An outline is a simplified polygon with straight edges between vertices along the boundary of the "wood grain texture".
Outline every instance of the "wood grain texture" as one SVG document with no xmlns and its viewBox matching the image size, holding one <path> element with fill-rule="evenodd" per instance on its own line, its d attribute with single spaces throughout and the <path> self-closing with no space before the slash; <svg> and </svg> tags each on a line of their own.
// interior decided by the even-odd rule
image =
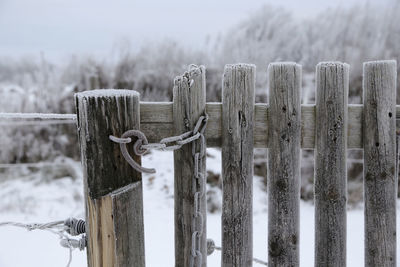
<svg viewBox="0 0 400 267">
<path fill-rule="evenodd" d="M 253 146 L 255 86 L 255 66 L 246 64 L 238 64 L 234 65 L 226 65 L 223 77 L 222 108 L 222 173 L 223 195 L 222 218 L 222 267 L 232 267 L 239 266 L 248 267 L 252 266 L 253 250 L 252 200 L 253 194 Z"/>
<path fill-rule="evenodd" d="M 142 182 L 136 182 L 134 183 L 119 189 L 111 193 L 112 208 L 115 242 L 116 266 L 139 266 L 137 267 L 145 266 L 144 230 L 143 211 L 143 203 Z"/>
<path fill-rule="evenodd" d="M 198 147 L 198 141 L 185 145 L 180 149 L 174 151 L 174 190 L 175 212 L 175 267 L 184 267 L 189 266 L 191 256 L 192 242 L 192 234 L 199 226 L 200 222 L 197 220 L 193 230 L 192 223 L 192 219 L 194 215 L 194 194 L 192 189 L 194 178 L 194 160 L 192 152 L 192 147 L 196 142 Z M 205 72 L 205 68 L 202 66 L 198 67 L 192 67 L 183 75 L 176 78 L 174 82 L 173 95 L 174 135 L 179 135 L 193 129 L 200 116 L 205 113 L 206 101 Z M 201 198 L 199 204 L 201 212 L 203 216 L 203 231 L 200 242 L 202 257 L 202 262 L 199 266 L 197 260 L 195 266 L 205 267 L 207 262 L 206 229 L 206 193 Z M 204 155 L 200 168 L 201 172 L 205 174 L 206 166 L 205 162 L 206 158 Z"/>
<path fill-rule="evenodd" d="M 141 102 L 141 129 L 146 135 L 150 142 L 159 142 L 162 138 L 174 135 L 174 130 L 172 112 L 172 102 L 159 103 Z M 348 149 L 363 149 L 363 135 L 362 131 L 363 123 L 363 105 L 356 104 L 348 105 Z M 222 147 L 222 123 L 221 119 L 222 115 L 222 103 L 211 102 L 206 104 L 206 111 L 210 116 L 206 133 L 207 143 L 208 147 Z M 305 149 L 315 149 L 315 105 L 301 105 L 301 147 Z M 268 129 L 268 116 L 269 108 L 268 104 L 256 103 L 254 111 L 254 147 L 259 148 L 264 147 L 269 147 L 268 142 L 268 136 L 264 134 Z M 398 105 L 396 114 L 400 119 L 400 107 Z"/>
<path fill-rule="evenodd" d="M 316 142 L 315 157 L 315 184 L 314 188 L 315 194 L 315 266 L 323 266 L 342 267 L 346 266 L 346 215 L 347 193 L 347 169 L 346 165 L 347 153 L 347 123 L 349 75 L 349 67 L 347 64 L 338 62 L 326 62 L 317 64 L 316 73 L 316 131 L 315 138 Z"/>
<path fill-rule="evenodd" d="M 365 203 L 364 207 L 365 223 L 365 266 L 396 266 L 396 206 L 397 184 L 395 116 L 396 108 L 395 104 L 396 98 L 396 61 L 377 61 L 364 63 L 363 88 L 364 86 L 364 199 Z"/>
<path fill-rule="evenodd" d="M 132 266 L 125 261 L 135 262 L 135 266 L 144 266 L 144 251 L 143 208 L 141 174 L 132 169 L 122 156 L 118 145 L 109 140 L 109 135 L 120 136 L 128 129 L 139 129 L 140 124 L 139 105 L 139 95 L 136 91 L 124 90 L 95 90 L 75 94 L 78 124 L 78 131 L 83 169 L 86 204 L 86 220 L 88 224 L 88 263 L 89 267 L 112 266 Z M 135 215 L 135 225 L 127 222 L 127 218 L 131 218 Z M 127 214 L 121 214 L 120 210 L 125 207 Z M 120 188 L 124 188 L 129 193 L 123 194 Z M 140 162 L 140 157 L 133 157 L 136 161 Z M 131 145 L 128 151 L 133 155 Z"/>
<path fill-rule="evenodd" d="M 268 266 L 299 266 L 299 212 L 300 190 L 300 164 L 301 110 L 300 106 L 301 74 L 301 66 L 294 63 L 274 63 L 269 65 L 268 69 L 270 94 L 269 127 L 268 131 L 269 139 L 268 164 Z"/>
<path fill-rule="evenodd" d="M 86 201 L 86 221 L 88 226 L 86 231 L 87 237 L 87 253 L 88 267 L 95 267 L 116 266 L 115 235 L 112 217 L 112 202 L 109 194 L 100 198 L 94 199 L 87 197 Z"/>
</svg>

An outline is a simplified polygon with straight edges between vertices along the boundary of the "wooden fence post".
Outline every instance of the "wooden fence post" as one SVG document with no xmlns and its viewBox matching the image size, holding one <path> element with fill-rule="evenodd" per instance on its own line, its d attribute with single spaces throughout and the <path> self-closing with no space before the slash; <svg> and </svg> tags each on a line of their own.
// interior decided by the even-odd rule
<svg viewBox="0 0 400 267">
<path fill-rule="evenodd" d="M 109 135 L 120 136 L 127 130 L 134 129 L 139 129 L 140 124 L 139 107 L 139 95 L 136 91 L 124 90 L 94 90 L 76 94 L 75 99 L 78 118 L 78 130 L 83 168 L 86 203 L 86 213 L 88 248 L 88 267 L 116 266 L 123 267 L 134 266 L 145 267 L 144 242 L 143 207 L 141 173 L 134 171 L 122 156 L 119 145 L 109 140 Z M 132 156 L 132 146 L 127 147 Z M 140 162 L 140 158 L 134 157 L 136 161 Z"/>
<path fill-rule="evenodd" d="M 347 193 L 347 170 L 346 166 L 347 152 L 347 124 L 349 73 L 349 67 L 346 63 L 332 62 L 324 62 L 318 64 L 316 70 L 316 129 L 315 140 L 316 144 L 315 153 L 315 180 L 314 184 L 315 196 L 315 266 L 346 266 L 346 215 Z"/>
<path fill-rule="evenodd" d="M 365 218 L 365 266 L 396 266 L 396 206 L 397 184 L 396 147 L 396 123 L 395 119 L 396 109 L 396 61 L 376 61 L 364 63 L 363 83 L 364 93 L 364 194 L 365 208 L 364 212 Z"/>
<path fill-rule="evenodd" d="M 239 266 L 244 266 L 248 267 L 252 266 L 253 250 L 252 202 L 253 190 L 253 144 L 255 85 L 255 66 L 246 64 L 238 64 L 234 65 L 226 65 L 223 77 L 222 110 L 222 169 L 223 191 L 222 224 L 222 266 L 226 267 Z"/>
<path fill-rule="evenodd" d="M 300 106 L 301 74 L 301 66 L 294 63 L 273 63 L 268 66 L 270 96 L 269 123 L 268 127 L 269 135 L 268 142 L 269 146 L 268 155 L 268 266 L 299 266 L 299 212 L 300 190 L 300 170 L 301 110 Z"/>
<path fill-rule="evenodd" d="M 198 258 L 196 257 L 194 266 L 199 267 L 206 267 L 207 258 L 206 231 L 206 193 L 201 197 L 198 204 L 203 218 L 203 224 L 197 218 L 192 225 L 195 204 L 194 199 L 194 194 L 192 190 L 195 164 L 192 149 L 193 144 L 197 147 L 200 141 L 196 141 L 185 145 L 180 149 L 174 151 L 174 190 L 175 212 L 175 267 L 184 267 L 189 266 L 192 255 L 192 233 L 202 226 L 202 232 L 200 242 L 200 251 L 202 255 L 202 263 L 198 265 Z M 176 78 L 174 82 L 173 97 L 173 107 L 174 129 L 176 136 L 192 130 L 199 118 L 199 117 L 205 114 L 206 100 L 205 69 L 203 66 L 191 66 L 191 68 L 183 75 Z M 206 156 L 204 155 L 199 166 L 200 172 L 204 174 L 206 180 Z"/>
</svg>

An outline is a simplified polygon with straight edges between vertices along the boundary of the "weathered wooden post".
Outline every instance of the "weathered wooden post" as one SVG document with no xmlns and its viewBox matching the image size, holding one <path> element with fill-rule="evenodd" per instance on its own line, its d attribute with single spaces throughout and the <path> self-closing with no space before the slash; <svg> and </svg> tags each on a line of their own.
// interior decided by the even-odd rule
<svg viewBox="0 0 400 267">
<path fill-rule="evenodd" d="M 206 171 L 206 157 L 205 153 L 199 157 L 199 162 L 195 163 L 194 152 L 199 152 L 201 148 L 200 139 L 183 146 L 179 149 L 174 151 L 174 186 L 175 220 L 175 267 L 182 267 L 190 266 L 190 263 L 193 259 L 195 267 L 205 267 L 207 262 L 206 227 L 206 191 L 201 195 L 199 200 L 195 201 L 195 195 L 193 188 L 199 189 L 195 182 L 195 167 L 198 166 L 198 172 L 203 174 L 205 179 Z M 206 101 L 205 67 L 190 66 L 192 67 L 183 75 L 176 78 L 174 82 L 173 97 L 173 105 L 174 127 L 175 134 L 178 135 L 193 129 L 200 116 L 205 114 Z M 202 215 L 198 217 L 195 211 L 196 203 L 199 210 Z M 197 255 L 197 249 L 202 255 Z M 199 237 L 195 232 L 201 233 Z"/>
<path fill-rule="evenodd" d="M 396 61 L 376 61 L 365 63 L 363 77 L 364 101 L 364 196 L 365 208 L 364 212 L 365 218 L 365 266 L 396 266 L 396 208 L 397 186 L 396 145 L 396 76 Z"/>
<path fill-rule="evenodd" d="M 316 125 L 315 140 L 316 144 L 315 153 L 315 266 L 346 266 L 346 215 L 347 193 L 347 170 L 346 166 L 347 150 L 347 123 L 349 75 L 349 67 L 346 63 L 332 62 L 324 62 L 318 64 L 316 70 Z"/>
<path fill-rule="evenodd" d="M 299 266 L 299 212 L 300 190 L 300 168 L 301 110 L 300 106 L 301 74 L 301 66 L 294 63 L 273 63 L 268 67 L 270 96 L 269 103 L 270 107 L 269 112 L 269 134 L 268 142 L 269 146 L 268 155 L 268 266 Z"/>
<path fill-rule="evenodd" d="M 253 154 L 254 138 L 253 134 L 254 122 L 255 80 L 255 66 L 248 64 L 237 64 L 233 65 L 226 65 L 223 77 L 222 110 L 222 169 L 223 191 L 222 224 L 222 267 L 241 266 L 252 266 L 253 256 L 253 228 L 252 221 L 253 173 Z"/>
<path fill-rule="evenodd" d="M 121 154 L 119 145 L 109 139 L 109 135 L 120 136 L 127 130 L 140 128 L 139 102 L 139 95 L 136 91 L 124 90 L 94 90 L 76 94 L 75 98 L 78 120 L 78 130 L 81 152 L 81 157 L 83 168 L 86 203 L 86 214 L 88 246 L 87 250 L 89 267 L 96 267 L 117 266 L 121 267 L 136 266 L 140 267 L 145 266 L 144 242 L 143 207 L 141 173 L 137 172 L 129 165 Z M 133 155 L 132 146 L 127 150 Z M 134 157 L 135 161 L 140 162 L 140 158 Z"/>
</svg>

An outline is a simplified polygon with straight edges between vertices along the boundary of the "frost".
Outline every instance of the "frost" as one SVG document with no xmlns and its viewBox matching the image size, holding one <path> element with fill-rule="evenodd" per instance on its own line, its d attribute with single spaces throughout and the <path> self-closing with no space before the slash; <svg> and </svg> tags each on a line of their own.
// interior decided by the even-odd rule
<svg viewBox="0 0 400 267">
<path fill-rule="evenodd" d="M 47 113 L 0 113 L 0 119 L 12 119 L 14 120 L 18 119 L 45 120 L 49 119 L 54 120 L 65 120 L 63 119 L 70 120 L 76 120 L 76 115 L 74 114 L 67 114 Z"/>
<path fill-rule="evenodd" d="M 92 90 L 79 93 L 75 94 L 78 98 L 89 97 L 118 97 L 131 96 L 135 96 L 139 97 L 140 95 L 139 93 L 133 90 L 117 89 L 99 89 L 95 90 Z"/>
</svg>

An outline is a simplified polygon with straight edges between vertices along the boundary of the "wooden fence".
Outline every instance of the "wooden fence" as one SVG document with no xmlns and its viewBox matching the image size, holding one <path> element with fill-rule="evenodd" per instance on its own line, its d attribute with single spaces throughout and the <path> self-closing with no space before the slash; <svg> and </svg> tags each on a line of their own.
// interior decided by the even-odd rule
<svg viewBox="0 0 400 267">
<path fill-rule="evenodd" d="M 246 64 L 226 65 L 223 77 L 222 103 L 206 103 L 205 67 L 194 67 L 174 81 L 174 101 L 170 103 L 141 103 L 137 92 L 124 90 L 100 90 L 77 93 L 76 100 L 79 133 L 85 182 L 89 266 L 145 266 L 142 184 L 141 174 L 132 169 L 122 156 L 118 144 L 109 141 L 109 135 L 118 136 L 131 129 L 140 129 L 151 143 L 159 142 L 163 138 L 181 134 L 193 128 L 200 116 L 206 112 L 209 117 L 205 134 L 207 147 L 222 147 L 223 206 L 222 211 L 222 266 L 252 266 L 252 203 L 253 147 L 268 147 L 268 252 L 268 266 L 299 266 L 299 241 L 300 161 L 301 149 L 315 149 L 315 266 L 346 266 L 346 219 L 347 185 L 346 149 L 364 149 L 365 253 L 365 266 L 396 266 L 396 202 L 397 186 L 396 119 L 400 114 L 400 106 L 396 106 L 396 61 L 377 61 L 365 63 L 363 77 L 364 105 L 348 105 L 349 65 L 337 62 L 318 63 L 316 70 L 316 105 L 301 105 L 301 66 L 294 63 L 273 63 L 268 67 L 269 83 L 269 104 L 254 104 L 255 84 L 255 66 Z M 191 154 L 193 142 L 174 152 L 175 206 L 175 266 L 190 266 L 194 251 L 192 237 L 195 227 L 203 227 L 198 249 L 203 256 L 193 266 L 206 266 L 207 257 L 206 224 L 206 201 L 204 195 L 195 201 L 192 176 L 194 169 L 205 170 L 205 164 L 198 166 Z M 199 205 L 199 211 L 203 213 L 203 223 L 193 223 L 195 205 Z M 140 163 L 140 156 L 133 158 Z"/>
</svg>

